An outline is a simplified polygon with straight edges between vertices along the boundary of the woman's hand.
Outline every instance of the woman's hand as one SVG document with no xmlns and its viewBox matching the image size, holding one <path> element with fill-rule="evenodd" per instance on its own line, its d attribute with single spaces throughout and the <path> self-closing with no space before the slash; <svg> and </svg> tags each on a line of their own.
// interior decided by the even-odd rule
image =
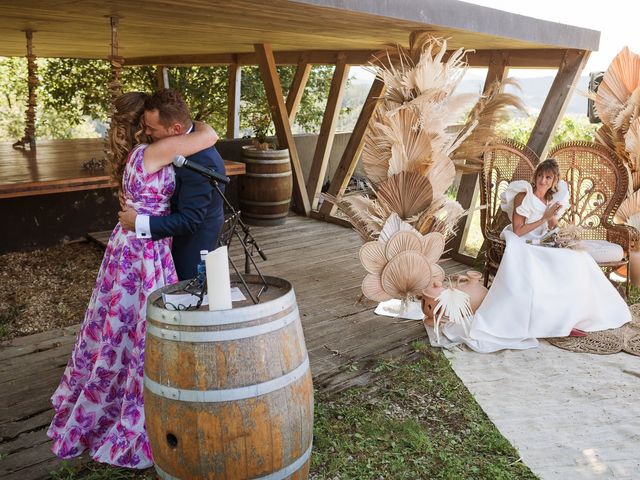
<svg viewBox="0 0 640 480">
<path fill-rule="evenodd" d="M 548 221 L 554 218 L 555 216 L 559 211 L 562 206 L 559 202 L 554 202 L 554 203 L 548 206 L 545 211 L 542 218 L 547 221 Z"/>
</svg>

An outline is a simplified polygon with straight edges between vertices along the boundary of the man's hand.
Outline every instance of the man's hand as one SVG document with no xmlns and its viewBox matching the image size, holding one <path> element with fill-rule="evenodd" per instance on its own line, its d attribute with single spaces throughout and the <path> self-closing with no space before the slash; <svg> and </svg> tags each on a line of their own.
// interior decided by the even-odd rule
<svg viewBox="0 0 640 480">
<path fill-rule="evenodd" d="M 118 193 L 118 197 L 120 206 L 123 210 L 127 208 L 126 203 L 126 199 L 124 193 L 120 190 Z"/>
<path fill-rule="evenodd" d="M 136 210 L 130 207 L 126 207 L 122 210 L 118 214 L 119 221 L 123 229 L 135 232 L 135 223 L 137 215 Z"/>
</svg>

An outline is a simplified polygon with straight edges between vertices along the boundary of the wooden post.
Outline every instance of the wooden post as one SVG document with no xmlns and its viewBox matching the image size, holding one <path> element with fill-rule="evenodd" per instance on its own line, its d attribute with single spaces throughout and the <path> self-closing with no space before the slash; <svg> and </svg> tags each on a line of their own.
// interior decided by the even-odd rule
<svg viewBox="0 0 640 480">
<path fill-rule="evenodd" d="M 228 77 L 227 100 L 227 121 L 226 138 L 230 139 L 239 138 L 240 136 L 240 123 L 239 119 L 240 111 L 241 79 L 241 66 L 236 63 L 228 66 Z"/>
<path fill-rule="evenodd" d="M 382 95 L 385 87 L 384 82 L 376 78 L 371 87 L 338 166 L 335 171 L 327 193 L 334 196 L 342 195 L 345 191 L 357 164 L 363 145 L 364 134 L 371 118 L 375 110 L 379 99 Z M 326 218 L 331 217 L 336 207 L 329 202 L 323 202 L 318 212 Z"/>
<path fill-rule="evenodd" d="M 490 61 L 484 85 L 483 92 L 486 92 L 495 81 L 502 81 L 508 72 L 509 56 L 508 52 L 498 51 L 493 51 L 490 58 Z M 478 173 L 462 174 L 456 199 L 464 209 L 474 208 L 477 200 L 478 192 Z M 460 219 L 458 223 L 458 233 L 450 242 L 448 246 L 452 252 L 452 258 L 459 261 L 468 261 L 472 259 L 466 255 L 460 253 L 460 247 L 465 245 L 472 217 L 472 213 Z"/>
<path fill-rule="evenodd" d="M 158 91 L 163 89 L 170 88 L 168 73 L 168 67 L 159 65 L 156 68 L 156 87 Z"/>
<path fill-rule="evenodd" d="M 567 50 L 559 67 L 555 78 L 529 138 L 527 145 L 543 160 L 546 155 L 551 137 L 561 120 L 563 116 L 581 73 L 590 55 L 590 51 L 578 50 Z"/>
<path fill-rule="evenodd" d="M 288 148 L 290 157 L 293 175 L 293 198 L 295 210 L 308 216 L 310 211 L 310 207 L 305 185 L 303 173 L 292 132 L 279 78 L 277 71 L 272 49 L 270 44 L 255 44 L 254 47 L 258 61 L 260 73 L 265 89 L 275 127 L 279 148 Z"/>
<path fill-rule="evenodd" d="M 286 103 L 290 124 L 293 125 L 304 91 L 306 85 L 309 77 L 312 65 L 307 60 L 308 56 L 306 54 L 300 58 L 297 67 L 287 98 Z"/>
<path fill-rule="evenodd" d="M 38 83 L 36 58 L 33 52 L 33 30 L 25 30 L 26 39 L 28 76 L 27 82 L 28 86 L 28 91 L 27 108 L 25 114 L 25 128 L 23 138 L 13 144 L 13 148 L 24 148 L 28 145 L 31 150 L 35 150 L 36 146 L 35 131 L 36 112 L 37 100 L 37 89 Z"/>
<path fill-rule="evenodd" d="M 349 65 L 346 64 L 344 55 L 339 55 L 332 80 L 325 110 L 307 183 L 307 192 L 312 209 L 317 205 L 317 200 L 316 196 L 320 193 L 326 172 L 333 143 L 335 136 L 335 130 L 348 77 L 349 69 Z"/>
<path fill-rule="evenodd" d="M 109 58 L 111 65 L 111 79 L 108 85 L 110 98 L 110 107 L 112 112 L 115 99 L 122 94 L 122 87 L 120 79 L 121 70 L 125 60 L 119 56 L 118 33 L 117 28 L 118 30 L 119 19 L 115 16 L 110 17 L 111 33 L 111 54 Z"/>
</svg>

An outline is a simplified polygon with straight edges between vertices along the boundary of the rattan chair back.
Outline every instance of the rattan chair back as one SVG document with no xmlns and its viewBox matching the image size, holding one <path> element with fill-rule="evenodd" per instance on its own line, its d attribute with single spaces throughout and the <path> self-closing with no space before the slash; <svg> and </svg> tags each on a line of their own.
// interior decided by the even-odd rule
<svg viewBox="0 0 640 480">
<path fill-rule="evenodd" d="M 571 206 L 560 220 L 581 227 L 581 236 L 585 239 L 607 240 L 609 236 L 609 231 L 613 225 L 613 216 L 624 199 L 628 190 L 629 175 L 627 169 L 615 154 L 606 146 L 590 142 L 578 141 L 561 143 L 549 152 L 548 158 L 556 158 L 559 165 L 561 177 L 568 184 L 570 196 L 569 201 Z"/>
<path fill-rule="evenodd" d="M 481 224 L 484 237 L 499 237 L 501 232 L 512 220 L 500 209 L 501 195 L 506 189 L 510 182 L 517 180 L 531 181 L 538 159 L 534 152 L 524 145 L 514 140 L 508 139 L 501 139 L 496 142 L 485 152 L 483 168 L 481 172 L 481 204 L 487 207 L 481 210 Z"/>
</svg>

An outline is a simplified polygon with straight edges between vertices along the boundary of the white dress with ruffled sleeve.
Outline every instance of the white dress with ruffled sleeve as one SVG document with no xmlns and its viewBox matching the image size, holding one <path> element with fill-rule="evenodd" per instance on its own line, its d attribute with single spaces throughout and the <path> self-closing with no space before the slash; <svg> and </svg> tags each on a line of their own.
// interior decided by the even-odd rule
<svg viewBox="0 0 640 480">
<path fill-rule="evenodd" d="M 478 352 L 487 353 L 505 349 L 522 349 L 533 348 L 538 345 L 538 338 L 568 336 L 573 328 L 589 332 L 620 327 L 632 319 L 628 306 L 592 258 L 586 251 L 545 247 L 535 244 L 547 230 L 546 224 L 522 237 L 517 236 L 509 225 L 503 230 L 502 235 L 506 242 L 505 252 L 490 289 L 482 304 L 475 313 L 468 337 L 458 325 L 446 324 L 443 331 L 450 340 L 463 342 Z M 548 205 L 534 195 L 531 184 L 525 181 L 513 181 L 503 194 L 501 207 L 512 219 L 514 199 L 518 193 L 527 192 L 522 202 L 517 208 L 517 213 L 525 217 L 527 224 L 541 219 Z M 566 207 L 568 198 L 568 190 L 565 182 L 560 182 L 552 202 L 558 201 Z"/>
</svg>

